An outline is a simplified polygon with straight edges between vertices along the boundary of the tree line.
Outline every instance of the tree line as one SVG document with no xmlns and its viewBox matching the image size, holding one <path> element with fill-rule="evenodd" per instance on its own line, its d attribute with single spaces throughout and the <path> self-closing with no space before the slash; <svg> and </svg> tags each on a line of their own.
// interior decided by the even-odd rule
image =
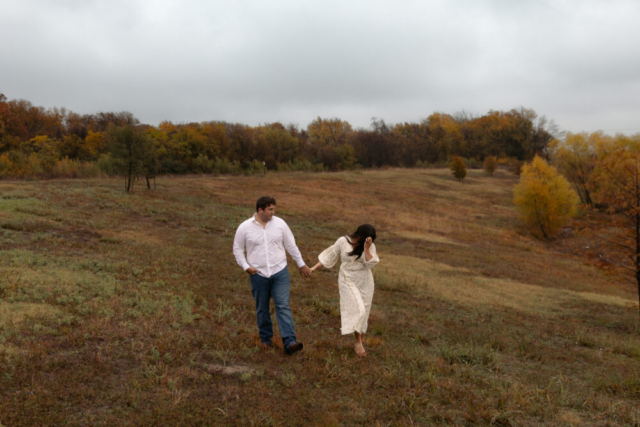
<svg viewBox="0 0 640 427">
<path fill-rule="evenodd" d="M 450 166 L 457 180 L 465 179 L 467 165 L 481 165 L 491 175 L 500 161 L 510 160 L 514 172 L 523 175 L 515 189 L 514 201 L 532 230 L 543 238 L 552 237 L 576 211 L 578 205 L 607 212 L 618 231 L 610 239 L 628 255 L 619 265 L 634 272 L 640 298 L 640 136 L 607 136 L 600 132 L 563 135 L 554 123 L 526 108 L 489 112 L 483 115 L 433 113 L 421 122 L 390 124 L 381 119 L 373 119 L 368 129 L 354 129 L 348 122 L 337 118 L 316 118 L 304 130 L 297 126 L 274 123 L 252 127 L 244 124 L 215 121 L 175 124 L 165 120 L 156 127 L 142 123 L 129 112 L 104 112 L 81 115 L 62 108 L 44 108 L 23 100 L 9 100 L 0 93 L 0 177 L 92 176 L 100 173 L 119 174 L 125 178 L 125 190 L 130 191 L 136 178 L 144 177 L 148 188 L 156 175 L 198 173 L 247 174 L 270 171 L 336 171 L 356 168 Z"/>
<path fill-rule="evenodd" d="M 355 129 L 346 121 L 336 118 L 316 118 L 304 129 L 292 124 L 273 123 L 256 126 L 220 121 L 175 124 L 166 120 L 157 127 L 143 124 L 129 112 L 105 112 L 81 115 L 63 108 L 44 108 L 23 100 L 9 100 L 0 94 L 0 175 L 5 177 L 63 175 L 67 173 L 88 174 L 103 172 L 110 173 L 123 166 L 123 135 L 128 134 L 138 151 L 136 160 L 128 165 L 138 175 L 205 173 L 252 173 L 265 171 L 326 170 L 330 171 L 391 166 L 404 167 L 443 165 L 453 156 L 460 156 L 470 163 L 480 164 L 488 156 L 527 161 L 538 155 L 548 157 L 548 145 L 561 134 L 554 124 L 530 109 L 520 108 L 507 111 L 491 111 L 483 115 L 433 113 L 422 121 L 390 124 L 381 119 L 372 119 L 371 127 Z"/>
</svg>

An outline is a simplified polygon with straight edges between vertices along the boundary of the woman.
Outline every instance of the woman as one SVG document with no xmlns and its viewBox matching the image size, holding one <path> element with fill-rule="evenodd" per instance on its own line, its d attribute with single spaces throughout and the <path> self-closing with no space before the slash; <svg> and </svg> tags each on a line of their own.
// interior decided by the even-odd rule
<svg viewBox="0 0 640 427">
<path fill-rule="evenodd" d="M 341 321 L 341 332 L 343 336 L 355 332 L 355 351 L 358 356 L 366 356 L 363 344 L 374 291 L 374 282 L 371 270 L 379 261 L 373 242 L 376 238 L 375 228 L 367 223 L 358 227 L 352 235 L 340 237 L 333 245 L 322 252 L 319 256 L 319 261 L 310 271 L 314 271 L 321 266 L 332 268 L 340 258 L 341 262 L 338 281 L 339 285 Z"/>
</svg>

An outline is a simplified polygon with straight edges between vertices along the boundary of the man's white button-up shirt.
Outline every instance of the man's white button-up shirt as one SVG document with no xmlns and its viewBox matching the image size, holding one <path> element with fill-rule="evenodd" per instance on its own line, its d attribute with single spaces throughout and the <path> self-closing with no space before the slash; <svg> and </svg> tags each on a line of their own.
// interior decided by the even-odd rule
<svg viewBox="0 0 640 427">
<path fill-rule="evenodd" d="M 233 246 L 233 252 L 237 262 L 245 271 L 250 267 L 257 269 L 259 274 L 264 277 L 270 277 L 286 268 L 287 262 L 285 248 L 300 268 L 305 265 L 292 233 L 285 221 L 275 215 L 264 227 L 253 217 L 243 222 L 237 229 Z M 246 247 L 247 254 L 246 259 L 244 252 Z"/>
</svg>

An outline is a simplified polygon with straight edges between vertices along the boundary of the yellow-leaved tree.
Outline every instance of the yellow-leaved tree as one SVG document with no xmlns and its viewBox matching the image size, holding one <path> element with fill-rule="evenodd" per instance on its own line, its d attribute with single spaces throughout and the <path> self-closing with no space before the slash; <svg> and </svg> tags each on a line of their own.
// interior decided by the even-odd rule
<svg viewBox="0 0 640 427">
<path fill-rule="evenodd" d="M 597 205 L 614 215 L 612 219 L 613 224 L 618 228 L 618 234 L 611 237 L 613 243 L 627 253 L 628 258 L 621 260 L 619 265 L 628 269 L 634 273 L 638 290 L 638 295 L 640 303 L 640 134 L 629 137 L 620 134 L 607 143 L 598 146 L 592 181 L 593 197 Z"/>
<path fill-rule="evenodd" d="M 460 181 L 466 177 L 467 173 L 467 169 L 463 159 L 459 156 L 453 156 L 451 159 L 450 168 L 455 178 L 456 178 Z"/>
<path fill-rule="evenodd" d="M 547 238 L 556 233 L 566 222 L 570 218 L 575 215 L 577 205 L 579 201 L 578 197 L 566 179 L 558 173 L 556 169 L 539 156 L 535 156 L 532 162 L 523 167 L 519 183 L 514 188 L 514 201 L 520 212 L 524 222 L 530 226 L 535 233 Z"/>
<path fill-rule="evenodd" d="M 574 134 L 568 133 L 564 141 L 554 141 L 548 146 L 553 153 L 553 163 L 564 176 L 570 181 L 580 198 L 581 202 L 585 205 L 594 206 L 592 191 L 597 187 L 597 183 L 592 177 L 592 173 L 596 165 L 597 159 L 597 154 L 601 147 L 611 143 L 611 138 L 606 136 L 601 131 L 589 134 L 585 133 Z"/>
<path fill-rule="evenodd" d="M 496 156 L 486 156 L 483 163 L 483 168 L 488 175 L 492 176 L 496 169 L 498 164 Z"/>
</svg>

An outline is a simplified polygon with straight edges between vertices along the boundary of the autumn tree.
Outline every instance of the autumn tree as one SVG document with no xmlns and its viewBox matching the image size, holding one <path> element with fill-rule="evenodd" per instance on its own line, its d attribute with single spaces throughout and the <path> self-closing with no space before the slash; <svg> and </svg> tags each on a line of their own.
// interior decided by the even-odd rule
<svg viewBox="0 0 640 427">
<path fill-rule="evenodd" d="M 571 183 L 579 196 L 582 203 L 593 207 L 594 203 L 591 193 L 596 182 L 592 182 L 592 174 L 596 164 L 596 159 L 598 147 L 608 142 L 609 138 L 604 136 L 601 131 L 590 134 L 583 133 L 577 134 L 568 133 L 564 142 L 558 142 L 552 146 L 554 163 L 558 169 Z"/>
<path fill-rule="evenodd" d="M 136 177 L 140 175 L 149 176 L 147 168 L 154 163 L 149 159 L 154 157 L 155 148 L 151 139 L 147 137 L 145 133 L 131 125 L 121 126 L 122 127 L 111 126 L 107 132 L 107 136 L 110 143 L 110 155 L 113 161 L 115 170 L 125 178 L 125 189 L 128 193 L 133 190 L 133 182 Z"/>
<path fill-rule="evenodd" d="M 355 156 L 358 162 L 365 167 L 379 167 L 387 165 L 397 166 L 397 155 L 402 153 L 395 144 L 396 140 L 403 137 L 394 131 L 391 126 L 387 125 L 384 120 L 373 118 L 370 129 L 357 129 L 351 136 L 349 143 L 354 149 Z"/>
<path fill-rule="evenodd" d="M 321 147 L 327 146 L 334 147 L 347 143 L 349 137 L 353 131 L 351 126 L 349 123 L 338 118 L 326 119 L 318 117 L 308 125 L 307 130 L 309 137 L 309 142 L 318 146 Z"/>
<path fill-rule="evenodd" d="M 27 140 L 28 131 L 26 127 L 18 115 L 17 115 L 11 110 L 5 94 L 0 94 L 0 152 L 8 150 L 17 146 L 19 140 Z"/>
<path fill-rule="evenodd" d="M 90 154 L 92 158 L 96 159 L 105 151 L 103 133 L 98 132 L 94 132 L 89 130 L 85 138 L 85 145 L 86 149 Z"/>
<path fill-rule="evenodd" d="M 393 127 L 394 137 L 394 144 L 390 147 L 393 151 L 398 153 L 401 163 L 407 166 L 413 166 L 417 164 L 427 164 L 437 156 L 437 152 L 434 156 L 428 156 L 429 151 L 430 137 L 429 130 L 424 121 L 420 123 L 406 123 L 398 124 Z"/>
<path fill-rule="evenodd" d="M 240 163 L 245 164 L 253 160 L 255 140 L 255 129 L 247 125 L 236 123 L 225 123 L 226 131 L 226 136 L 229 142 L 230 148 L 235 158 L 232 160 L 238 160 Z"/>
<path fill-rule="evenodd" d="M 67 111 L 63 118 L 63 122 L 64 130 L 67 135 L 71 134 L 76 135 L 81 138 L 85 139 L 89 131 L 88 123 L 86 115 L 85 117 L 73 112 Z"/>
<path fill-rule="evenodd" d="M 194 160 L 201 154 L 206 154 L 207 150 L 208 139 L 201 131 L 200 125 L 196 123 L 191 123 L 178 126 L 177 132 L 171 134 L 169 138 L 169 142 L 171 149 L 172 159 L 180 162 L 188 168 L 192 166 Z"/>
<path fill-rule="evenodd" d="M 461 130 L 466 141 L 467 156 L 471 157 L 480 158 L 490 155 L 514 158 L 523 161 L 532 159 L 535 154 L 547 158 L 547 146 L 555 138 L 559 137 L 561 133 L 553 121 L 549 121 L 544 117 L 539 118 L 533 109 L 519 108 L 507 112 L 497 111 L 490 111 L 485 115 L 461 123 Z"/>
<path fill-rule="evenodd" d="M 504 148 L 504 152 L 507 157 L 513 157 L 522 160 L 529 160 L 534 156 L 533 143 L 533 121 L 537 116 L 533 110 L 524 108 L 513 109 L 506 113 L 502 113 L 504 118 L 504 124 L 500 132 L 502 140 L 501 143 Z"/>
<path fill-rule="evenodd" d="M 493 176 L 493 174 L 497 168 L 497 158 L 494 156 L 486 156 L 483 163 L 483 168 L 488 175 Z"/>
<path fill-rule="evenodd" d="M 211 159 L 224 157 L 228 157 L 230 151 L 226 135 L 224 123 L 212 121 L 204 124 L 201 133 L 207 138 L 205 154 Z"/>
<path fill-rule="evenodd" d="M 126 111 L 120 112 L 101 112 L 87 118 L 91 123 L 91 130 L 102 132 L 108 130 L 109 127 L 114 126 L 118 127 L 131 126 L 136 126 L 140 124 L 139 120 L 131 113 Z"/>
<path fill-rule="evenodd" d="M 10 112 L 23 124 L 26 129 L 26 139 L 30 139 L 38 135 L 46 135 L 53 138 L 60 138 L 62 135 L 62 118 L 59 110 L 48 110 L 40 106 L 34 106 L 31 102 L 24 100 L 10 100 L 7 105 Z"/>
<path fill-rule="evenodd" d="M 68 134 L 58 141 L 58 148 L 61 158 L 67 157 L 71 159 L 88 160 L 94 160 L 87 144 L 84 139 L 75 134 Z"/>
<path fill-rule="evenodd" d="M 261 131 L 256 139 L 256 149 L 257 159 L 264 161 L 269 169 L 276 169 L 278 164 L 286 164 L 292 162 L 296 157 L 299 151 L 299 143 L 298 139 L 290 134 L 287 129 L 279 123 L 275 123 L 270 125 Z"/>
<path fill-rule="evenodd" d="M 429 138 L 428 161 L 433 162 L 440 160 L 444 160 L 449 154 L 458 155 L 466 155 L 466 143 L 459 124 L 453 117 L 447 114 L 437 113 L 432 113 L 426 120 L 426 125 L 428 129 Z"/>
<path fill-rule="evenodd" d="M 549 149 L 552 142 L 565 136 L 565 132 L 560 130 L 559 126 L 552 120 L 548 120 L 544 115 L 535 119 L 532 131 L 531 148 L 532 155 L 539 155 L 544 158 L 549 159 Z"/>
<path fill-rule="evenodd" d="M 29 152 L 29 157 L 33 162 L 36 158 L 40 171 L 50 175 L 56 163 L 60 157 L 59 151 L 56 145 L 57 141 L 44 135 L 33 137 L 32 139 L 21 144 L 21 149 L 25 154 Z"/>
<path fill-rule="evenodd" d="M 520 177 L 520 182 L 514 187 L 514 200 L 524 222 L 531 227 L 534 232 L 546 239 L 555 234 L 571 217 L 575 215 L 578 198 L 565 178 L 558 173 L 556 169 L 539 156 L 535 156 L 532 162 L 524 166 Z"/>
<path fill-rule="evenodd" d="M 467 171 L 466 165 L 463 159 L 459 156 L 453 156 L 450 164 L 450 168 L 455 178 L 456 178 L 460 181 L 466 177 Z"/>
<path fill-rule="evenodd" d="M 316 155 L 316 161 L 320 161 L 330 170 L 336 170 L 350 168 L 356 161 L 354 147 L 350 144 L 353 131 L 349 123 L 338 118 L 325 119 L 318 117 L 308 125 L 307 130 L 308 137 L 307 142 L 314 147 Z"/>
<path fill-rule="evenodd" d="M 634 272 L 640 302 L 640 134 L 632 137 L 619 136 L 613 141 L 607 144 L 601 144 L 598 148 L 592 182 L 598 182 L 597 187 L 593 188 L 593 199 L 610 213 L 615 215 L 614 224 L 618 227 L 619 233 L 614 242 L 627 253 L 627 260 L 620 265 Z"/>
</svg>

